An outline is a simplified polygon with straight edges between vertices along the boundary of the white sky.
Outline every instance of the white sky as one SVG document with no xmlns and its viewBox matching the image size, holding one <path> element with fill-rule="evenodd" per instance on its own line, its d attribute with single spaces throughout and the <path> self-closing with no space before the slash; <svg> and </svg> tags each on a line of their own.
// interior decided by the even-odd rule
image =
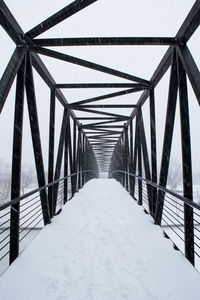
<svg viewBox="0 0 200 300">
<path fill-rule="evenodd" d="M 121 1 L 111 0 L 99 0 L 93 4 L 38 37 L 82 37 L 111 36 L 174 36 L 177 32 L 195 1 L 191 0 L 170 0 L 166 1 L 154 0 L 142 0 L 138 1 L 128 0 Z M 101 47 L 62 47 L 54 49 L 75 56 L 114 68 L 149 80 L 168 47 L 160 46 L 122 46 L 115 46 L 111 47 L 103 46 Z M 32 1 L 20 0 L 16 1 L 6 0 L 5 2 L 25 32 L 71 2 L 72 1 L 36 0 Z M 125 80 L 77 66 L 41 56 L 43 60 L 51 72 L 57 83 L 84 82 L 125 82 Z M 48 138 L 49 90 L 40 80 L 36 73 L 35 80 L 39 118 L 45 166 L 47 170 L 48 148 Z M 0 157 L 7 162 L 11 162 L 12 129 L 14 94 L 14 86 L 13 86 L 0 119 L 0 138 L 1 150 Z M 158 159 L 160 159 L 165 120 L 165 114 L 168 86 L 168 75 L 166 75 L 156 89 L 157 136 L 158 142 Z M 199 160 L 199 152 L 198 133 L 199 107 L 191 89 L 189 89 L 190 101 L 192 138 L 193 168 L 195 172 L 199 172 L 200 165 Z M 14 44 L 0 27 L 0 33 L 2 40 L 0 47 L 1 62 L 0 71 L 1 75 L 14 49 Z M 115 91 L 115 89 L 109 90 L 86 90 L 63 90 L 67 100 L 71 102 Z M 33 156 L 28 121 L 25 111 L 25 118 L 23 163 L 33 165 Z M 196 60 L 198 66 L 200 66 L 199 47 L 200 30 L 198 29 L 189 43 L 189 47 Z M 129 95 L 99 102 L 100 103 L 136 103 L 141 93 L 136 93 Z M 180 160 L 180 136 L 179 125 L 177 121 L 173 149 L 173 159 Z M 56 139 L 57 144 L 62 108 L 57 104 Z M 148 107 L 147 102 L 143 108 L 146 130 L 149 131 L 149 121 L 147 117 Z M 120 110 L 120 113 L 130 114 L 130 110 Z M 150 140 L 147 135 L 148 146 Z"/>
</svg>

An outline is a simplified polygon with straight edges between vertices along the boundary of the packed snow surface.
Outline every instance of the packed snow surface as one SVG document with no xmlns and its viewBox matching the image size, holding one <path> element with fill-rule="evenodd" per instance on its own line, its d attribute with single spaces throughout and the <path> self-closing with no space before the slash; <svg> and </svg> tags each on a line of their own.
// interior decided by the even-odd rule
<svg viewBox="0 0 200 300">
<path fill-rule="evenodd" d="M 142 208 L 134 201 L 120 184 L 111 179 L 95 179 L 87 183 L 64 208 L 61 214 L 55 217 L 50 225 L 46 226 L 30 245 L 0 278 L 1 300 L 89 300 L 122 300 L 126 299 L 139 300 L 157 299 L 162 300 L 168 299 L 178 300 L 199 299 L 200 291 L 200 275 L 190 264 L 180 252 L 174 250 L 171 242 L 163 237 L 161 228 L 153 224 L 151 217 L 145 214 Z"/>
</svg>

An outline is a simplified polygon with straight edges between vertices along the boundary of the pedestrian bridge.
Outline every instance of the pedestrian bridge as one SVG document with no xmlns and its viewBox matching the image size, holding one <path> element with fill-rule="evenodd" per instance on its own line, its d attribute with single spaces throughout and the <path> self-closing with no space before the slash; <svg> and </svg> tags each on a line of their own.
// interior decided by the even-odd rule
<svg viewBox="0 0 200 300">
<path fill-rule="evenodd" d="M 77 0 L 57 11 L 36 26 L 26 32 L 22 29 L 13 13 L 16 3 L 10 8 L 0 0 L 0 19 L 2 39 L 6 36 L 15 48 L 2 75 L 0 82 L 0 103 L 1 119 L 5 122 L 1 132 L 1 138 L 12 133 L 12 145 L 5 148 L 12 153 L 9 185 L 4 184 L 4 174 L 1 175 L 0 206 L 0 272 L 4 273 L 0 280 L 0 285 L 6 299 L 55 299 L 180 299 L 197 298 L 200 263 L 200 219 L 198 163 L 198 137 L 199 119 L 194 123 L 194 113 L 198 113 L 200 98 L 200 76 L 197 57 L 193 58 L 190 47 L 193 41 L 199 39 L 200 1 L 196 0 L 175 35 L 142 37 L 136 36 L 114 36 L 67 37 L 59 27 L 64 23 L 68 29 L 67 20 L 88 11 L 88 15 L 82 15 L 81 24 L 88 22 L 90 30 L 94 29 L 94 16 L 104 22 L 101 12 L 109 1 Z M 140 72 L 145 76 L 136 76 L 131 62 L 125 63 L 127 55 L 119 51 L 117 58 L 118 69 L 111 67 L 116 58 L 114 54 L 117 49 L 134 49 L 142 46 L 149 51 L 154 46 L 156 57 L 160 48 L 163 54 L 152 75 L 146 77 L 148 65 L 139 49 Z M 32 154 L 34 163 L 35 186 L 23 188 L 24 172 L 24 158 Z M 171 177 L 172 156 L 175 152 L 180 164 Z M 85 59 L 81 51 L 91 48 L 91 59 Z M 110 60 L 106 66 L 100 63 L 102 53 L 106 53 L 105 58 Z M 58 36 L 44 35 L 55 28 Z M 13 288 L 5 288 L 5 282 L 12 282 Z M 11 123 L 14 128 L 5 134 L 5 130 Z M 127 6 L 127 16 L 131 9 L 131 0 Z M 63 65 L 69 68 L 67 72 L 60 69 Z M 92 56 L 96 48 L 97 62 Z M 38 289 L 30 289 L 33 281 Z M 111 6 L 104 11 L 113 13 Z M 3 199 L 4 190 L 9 197 Z M 10 110 L 15 113 L 12 120 Z M 126 22 L 121 21 L 122 29 Z M 79 71 L 73 74 L 73 68 Z M 122 13 L 120 18 L 127 18 Z M 30 140 L 31 149 L 27 148 Z M 116 17 L 116 25 L 120 23 Z M 112 47 L 113 55 L 109 54 Z M 191 284 L 187 284 L 190 277 Z"/>
<path fill-rule="evenodd" d="M 171 241 L 165 239 L 160 228 L 153 224 L 151 217 L 144 214 L 142 207 L 138 207 L 136 203 L 123 187 L 113 179 L 93 179 L 86 184 L 63 209 L 62 213 L 53 220 L 35 239 L 0 279 L 0 289 L 4 300 L 13 299 L 19 300 L 26 299 L 32 300 L 37 299 L 51 300 L 56 299 L 146 299 L 198 299 L 200 290 L 199 281 L 200 276 L 182 254 L 174 250 Z M 8 282 L 12 282 L 11 288 L 8 288 Z M 182 288 L 187 285 L 187 289 Z"/>
</svg>

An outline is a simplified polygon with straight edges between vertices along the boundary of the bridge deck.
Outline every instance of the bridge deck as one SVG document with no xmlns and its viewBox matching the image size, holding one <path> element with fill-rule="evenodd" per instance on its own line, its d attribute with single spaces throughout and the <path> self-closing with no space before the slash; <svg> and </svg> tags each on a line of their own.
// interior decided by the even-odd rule
<svg viewBox="0 0 200 300">
<path fill-rule="evenodd" d="M 153 299 L 177 299 L 199 299 L 200 289 L 200 276 L 180 252 L 174 250 L 171 242 L 163 237 L 161 230 L 158 226 L 154 225 L 150 216 L 146 215 L 123 188 L 115 180 L 97 179 L 87 183 L 65 207 L 60 215 L 54 218 L 52 224 L 48 225 L 3 275 L 0 279 L 0 289 L 2 299 L 29 300 L 44 299 L 72 300 L 85 299 L 106 300 L 113 299 L 117 300 L 126 299 L 142 300 Z"/>
</svg>

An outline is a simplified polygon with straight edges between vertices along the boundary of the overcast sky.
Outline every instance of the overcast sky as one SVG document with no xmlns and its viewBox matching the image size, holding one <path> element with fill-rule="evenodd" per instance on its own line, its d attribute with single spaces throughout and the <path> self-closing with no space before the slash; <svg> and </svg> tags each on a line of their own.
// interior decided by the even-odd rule
<svg viewBox="0 0 200 300">
<path fill-rule="evenodd" d="M 195 1 L 191 0 L 170 0 L 166 1 L 154 0 L 126 0 L 122 1 L 116 0 L 98 0 L 98 1 L 41 35 L 40 37 L 79 37 L 114 36 L 174 36 L 177 32 Z M 103 46 L 99 47 L 68 47 L 52 48 L 55 50 L 111 67 L 149 80 L 167 49 L 163 46 L 137 46 L 121 47 L 117 46 L 109 47 Z M 28 0 L 6 0 L 5 2 L 25 32 L 39 23 L 71 2 L 62 0 Z M 125 80 L 98 72 L 41 56 L 43 60 L 51 72 L 57 83 L 84 82 L 125 82 Z M 38 109 L 45 166 L 47 171 L 48 147 L 48 136 L 49 90 L 35 73 L 35 81 Z M 1 149 L 0 158 L 9 163 L 11 161 L 12 129 L 14 106 L 14 86 L 9 95 L 0 120 L 1 135 L 0 139 Z M 156 99 L 158 154 L 159 161 L 162 149 L 162 139 L 164 131 L 166 103 L 167 99 L 169 71 L 156 89 Z M 200 171 L 198 134 L 199 122 L 199 106 L 189 86 L 192 137 L 193 167 L 195 173 Z M 1 57 L 0 74 L 1 76 L 14 49 L 14 44 L 1 27 L 0 32 L 1 37 L 0 52 Z M 85 90 L 72 91 L 63 90 L 67 100 L 71 102 L 115 91 L 115 89 L 109 90 Z M 33 165 L 33 155 L 26 109 L 25 112 L 23 163 Z M 200 31 L 199 28 L 189 43 L 189 47 L 200 68 L 199 44 Z M 181 162 L 179 122 L 177 118 L 173 148 L 173 159 Z M 99 103 L 136 103 L 141 93 L 137 93 Z M 56 133 L 56 141 L 58 141 L 58 134 L 62 112 L 62 107 L 58 103 L 57 108 Z M 143 110 L 147 133 L 149 132 L 148 103 L 146 103 Z M 131 111 L 119 111 L 128 115 Z M 148 145 L 150 140 L 147 135 Z"/>
</svg>

